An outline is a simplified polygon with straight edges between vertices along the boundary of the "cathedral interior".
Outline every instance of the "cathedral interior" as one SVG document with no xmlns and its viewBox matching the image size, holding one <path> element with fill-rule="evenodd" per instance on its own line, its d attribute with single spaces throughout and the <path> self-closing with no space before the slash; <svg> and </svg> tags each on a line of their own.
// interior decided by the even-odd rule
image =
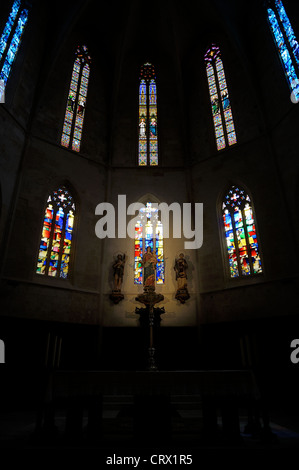
<svg viewBox="0 0 299 470">
<path fill-rule="evenodd" d="M 299 444 L 298 367 L 296 352 L 299 324 L 298 277 L 296 244 L 299 240 L 298 191 L 298 136 L 299 118 L 296 95 L 299 67 L 299 5 L 289 0 L 255 0 L 246 3 L 235 0 L 185 0 L 101 2 L 90 0 L 36 1 L 2 0 L 0 12 L 0 78 L 5 90 L 0 107 L 0 218 L 1 296 L 0 335 L 2 351 L 0 403 L 0 448 L 84 446 L 108 447 L 114 452 L 138 445 L 165 445 L 197 449 L 208 447 L 286 449 Z M 161 221 L 161 211 L 154 207 L 162 203 L 182 209 L 182 225 L 190 208 L 190 225 L 177 236 L 175 212 L 169 211 L 169 234 Z M 129 204 L 143 203 L 145 219 L 133 222 L 133 237 L 129 236 L 126 226 L 135 213 L 126 212 Z M 153 290 L 146 290 L 147 276 L 142 258 L 148 246 L 156 261 L 151 279 Z M 143 296 L 155 295 L 158 303 L 142 302 Z"/>
</svg>

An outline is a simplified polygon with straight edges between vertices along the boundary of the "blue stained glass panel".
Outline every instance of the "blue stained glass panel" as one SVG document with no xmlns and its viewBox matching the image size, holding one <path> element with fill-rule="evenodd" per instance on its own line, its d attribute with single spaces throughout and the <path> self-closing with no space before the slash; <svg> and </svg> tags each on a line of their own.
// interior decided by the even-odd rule
<svg viewBox="0 0 299 470">
<path fill-rule="evenodd" d="M 134 283 L 137 284 L 142 284 L 142 270 L 141 259 L 143 247 L 142 240 L 143 242 L 142 233 L 142 226 L 140 222 L 138 222 L 135 227 L 135 247 L 134 256 L 135 260 L 134 267 Z"/>
<path fill-rule="evenodd" d="M 219 71 L 218 72 L 218 77 L 219 81 L 224 80 L 225 78 L 223 69 Z"/>
<path fill-rule="evenodd" d="M 298 93 L 296 88 L 296 82 L 298 79 L 295 69 L 281 30 L 275 13 L 270 7 L 268 10 L 268 16 L 271 27 L 275 40 L 278 49 L 285 71 L 286 77 L 288 81 L 291 90 L 294 91 L 296 98 L 298 98 Z"/>
<path fill-rule="evenodd" d="M 158 164 L 157 123 L 157 89 L 155 75 L 155 69 L 153 65 L 149 63 L 145 63 L 141 68 L 139 87 L 139 114 L 138 161 L 138 166 L 156 165 Z"/>
<path fill-rule="evenodd" d="M 156 84 L 154 80 L 151 80 L 149 87 L 149 100 L 150 104 L 156 104 Z"/>
<path fill-rule="evenodd" d="M 233 277 L 238 277 L 239 275 L 238 265 L 235 244 L 233 228 L 231 215 L 227 209 L 226 209 L 223 214 L 223 218 L 225 230 L 226 242 L 228 254 L 230 271 L 230 276 Z"/>
<path fill-rule="evenodd" d="M 226 121 L 227 120 L 231 120 L 232 118 L 232 116 L 231 109 L 226 110 L 224 113 Z"/>
<path fill-rule="evenodd" d="M 222 123 L 221 117 L 220 115 L 216 115 L 215 117 L 214 115 L 214 120 L 215 126 L 223 124 Z"/>
<path fill-rule="evenodd" d="M 19 17 L 17 25 L 10 44 L 6 54 L 5 60 L 0 74 L 0 79 L 4 80 L 4 83 L 6 83 L 8 79 L 11 68 L 12 65 L 19 47 L 22 34 L 28 18 L 28 10 L 24 9 L 21 13 Z"/>
<path fill-rule="evenodd" d="M 210 71 L 208 72 L 207 70 L 208 77 L 208 81 L 209 85 L 211 85 L 215 84 L 215 77 L 213 71 L 212 72 Z M 209 67 L 211 67 L 210 65 L 209 63 Z"/>
<path fill-rule="evenodd" d="M 297 41 L 292 27 L 287 14 L 281 0 L 276 0 L 275 2 L 276 6 L 280 19 L 282 23 L 287 37 L 293 52 L 295 58 L 298 65 L 299 65 L 299 45 Z"/>
<path fill-rule="evenodd" d="M 228 133 L 234 131 L 234 127 L 233 123 L 231 123 L 227 125 L 227 129 Z"/>
<path fill-rule="evenodd" d="M 67 134 L 63 134 L 62 137 L 61 141 L 61 145 L 66 146 L 64 147 L 68 147 L 70 142 L 70 138 Z"/>
<path fill-rule="evenodd" d="M 146 84 L 145 80 L 141 80 L 140 84 L 139 99 L 139 104 L 142 105 L 146 105 Z"/>
<path fill-rule="evenodd" d="M 66 123 L 64 126 L 64 128 L 63 132 L 68 135 L 69 135 L 71 131 L 71 127 L 70 124 Z"/>
<path fill-rule="evenodd" d="M 146 221 L 140 219 L 135 226 L 135 251 L 134 274 L 134 284 L 142 284 L 143 274 L 143 269 L 141 264 L 141 260 L 143 255 L 143 247 L 145 252 L 149 245 L 151 250 L 156 253 L 157 260 L 156 271 L 156 284 L 163 284 L 165 279 L 165 275 L 163 243 L 163 227 L 161 222 L 157 220 L 158 214 L 158 209 L 153 207 L 151 203 L 147 203 L 145 208 L 139 211 L 144 214 Z M 156 225 L 156 230 L 154 234 L 154 228 Z"/>
<path fill-rule="evenodd" d="M 217 94 L 217 91 L 216 84 L 213 84 L 210 88 L 211 97 L 212 96 Z"/>
<path fill-rule="evenodd" d="M 61 139 L 61 145 L 69 148 L 70 142 L 72 150 L 79 152 L 80 149 L 85 111 L 86 101 L 89 79 L 91 58 L 88 54 L 88 50 L 86 46 L 78 46 L 76 53 L 76 58 L 74 62 L 69 92 L 66 109 L 64 124 Z"/>
<path fill-rule="evenodd" d="M 156 231 L 156 255 L 157 259 L 156 272 L 156 280 L 157 284 L 163 284 L 164 282 L 164 262 L 163 241 L 163 227 L 161 222 L 158 222 L 157 228 Z"/>
<path fill-rule="evenodd" d="M 205 55 L 206 67 L 211 105 L 216 139 L 217 150 L 220 150 L 226 147 L 226 141 L 225 134 L 227 137 L 227 141 L 228 145 L 232 145 L 236 143 L 236 137 L 232 115 L 223 65 L 220 55 L 220 51 L 218 46 L 212 45 Z M 221 106 L 223 111 L 223 116 L 221 112 Z"/>
<path fill-rule="evenodd" d="M 219 83 L 219 86 L 220 90 L 224 90 L 226 88 L 226 84 L 225 80 L 221 80 Z"/>
<path fill-rule="evenodd" d="M 156 151 L 156 153 L 152 152 L 150 156 L 150 165 L 154 166 L 158 165 L 158 155 Z"/>
<path fill-rule="evenodd" d="M 262 273 L 262 268 L 257 239 L 255 224 L 251 202 L 249 197 L 244 190 L 236 186 L 232 186 L 226 195 L 222 206 L 223 212 L 223 218 L 225 233 L 228 256 L 231 277 L 246 276 L 253 274 Z M 237 248 L 235 245 L 235 239 L 237 243 Z"/>
<path fill-rule="evenodd" d="M 21 1 L 20 0 L 16 0 L 13 4 L 12 9 L 6 24 L 0 40 L 0 61 L 2 58 L 3 52 L 4 52 L 7 46 L 8 40 L 12 30 L 13 25 L 17 16 L 20 6 Z"/>
<path fill-rule="evenodd" d="M 66 223 L 64 239 L 63 244 L 63 249 L 61 261 L 60 272 L 60 277 L 66 279 L 68 275 L 69 266 L 70 254 L 71 247 L 72 235 L 74 220 L 74 215 L 72 210 L 70 210 L 67 215 L 67 219 Z"/>
<path fill-rule="evenodd" d="M 216 128 L 215 127 L 215 131 L 216 137 L 221 137 L 223 134 L 223 130 L 221 126 L 220 126 Z"/>
<path fill-rule="evenodd" d="M 232 132 L 228 134 L 228 141 L 229 145 L 232 145 L 236 143 L 237 141 L 235 132 Z"/>
<path fill-rule="evenodd" d="M 216 141 L 217 145 L 217 149 L 220 150 L 224 148 L 225 148 L 226 145 L 224 135 L 223 137 L 217 138 Z"/>
<path fill-rule="evenodd" d="M 74 202 L 70 193 L 64 186 L 53 192 L 48 199 L 48 205 L 45 212 L 44 222 L 43 226 L 37 265 L 36 273 L 55 277 L 58 273 L 60 263 L 60 277 L 67 278 L 68 273 L 69 261 L 72 239 L 73 226 L 74 222 L 75 206 Z"/>
</svg>

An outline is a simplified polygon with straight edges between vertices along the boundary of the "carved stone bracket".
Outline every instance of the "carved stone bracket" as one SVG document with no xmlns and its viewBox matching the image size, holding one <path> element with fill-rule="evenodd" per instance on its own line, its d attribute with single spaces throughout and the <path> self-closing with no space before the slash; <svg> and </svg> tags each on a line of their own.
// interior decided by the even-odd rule
<svg viewBox="0 0 299 470">
<path fill-rule="evenodd" d="M 124 295 L 122 294 L 120 290 L 113 290 L 109 297 L 113 302 L 114 304 L 118 304 L 120 301 L 124 299 Z"/>
<path fill-rule="evenodd" d="M 190 297 L 189 293 L 188 292 L 187 288 L 183 289 L 178 289 L 176 293 L 175 298 L 181 302 L 181 303 L 185 303 Z"/>
</svg>

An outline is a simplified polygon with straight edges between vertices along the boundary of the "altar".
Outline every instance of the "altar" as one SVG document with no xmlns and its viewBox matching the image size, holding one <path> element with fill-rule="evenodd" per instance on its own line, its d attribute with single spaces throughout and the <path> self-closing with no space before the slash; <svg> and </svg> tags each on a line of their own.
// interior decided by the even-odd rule
<svg viewBox="0 0 299 470">
<path fill-rule="evenodd" d="M 48 374 L 44 397 L 37 422 L 37 430 L 48 433 L 55 429 L 55 415 L 57 408 L 64 408 L 66 417 L 65 434 L 74 437 L 82 435 L 83 412 L 87 409 L 89 437 L 101 439 L 103 427 L 103 402 L 109 398 L 131 398 L 135 440 L 143 442 L 170 442 L 172 434 L 172 417 L 175 412 L 174 397 L 191 401 L 200 398 L 200 405 L 202 416 L 204 437 L 213 440 L 218 433 L 217 419 L 222 418 L 222 433 L 225 438 L 231 440 L 238 440 L 240 436 L 239 414 L 241 408 L 248 411 L 248 423 L 252 422 L 254 418 L 251 412 L 256 406 L 260 399 L 260 393 L 253 373 L 249 370 L 193 370 L 189 371 L 135 371 L 53 371 Z"/>
</svg>

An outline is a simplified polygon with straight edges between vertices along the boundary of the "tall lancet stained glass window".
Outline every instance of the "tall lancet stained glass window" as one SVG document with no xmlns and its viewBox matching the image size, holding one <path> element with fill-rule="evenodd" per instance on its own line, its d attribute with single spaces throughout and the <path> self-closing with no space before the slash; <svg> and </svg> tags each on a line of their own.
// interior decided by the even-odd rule
<svg viewBox="0 0 299 470">
<path fill-rule="evenodd" d="M 294 93 L 295 101 L 299 101 L 299 87 L 297 82 L 299 70 L 299 46 L 289 19 L 283 4 L 281 0 L 276 0 L 274 1 L 269 1 L 269 7 L 267 10 L 269 23 L 273 34 L 275 43 L 283 66 L 290 90 Z"/>
<path fill-rule="evenodd" d="M 224 149 L 227 145 L 231 146 L 237 142 L 235 129 L 227 85 L 219 47 L 213 44 L 207 51 L 205 55 L 206 70 L 208 82 L 214 126 L 216 139 L 217 150 Z"/>
<path fill-rule="evenodd" d="M 222 214 L 226 240 L 227 251 L 230 273 L 230 277 L 233 278 L 262 273 L 262 267 L 255 223 L 253 211 L 252 202 L 248 194 L 240 187 L 232 185 L 225 195 L 222 206 Z"/>
<path fill-rule="evenodd" d="M 87 47 L 83 45 L 78 47 L 76 51 L 76 56 L 73 68 L 71 82 L 69 90 L 62 134 L 61 141 L 61 146 L 69 147 L 73 150 L 79 152 L 81 143 L 82 134 L 85 112 L 87 95 L 91 60 Z"/>
<path fill-rule="evenodd" d="M 20 0 L 15 0 L 13 3 L 12 8 L 2 34 L 0 41 L 0 78 L 6 85 L 14 61 L 21 42 L 22 35 L 28 19 L 28 8 L 24 8 L 21 6 L 25 3 Z"/>
<path fill-rule="evenodd" d="M 138 154 L 138 162 L 139 166 L 145 166 L 147 165 L 154 166 L 158 165 L 158 147 L 157 124 L 157 91 L 155 69 L 153 65 L 148 62 L 141 67 L 139 89 L 139 131 Z"/>
<path fill-rule="evenodd" d="M 152 203 L 147 203 L 145 207 L 140 210 L 140 217 L 135 226 L 135 246 L 134 279 L 135 284 L 143 284 L 143 269 L 141 263 L 143 254 L 149 245 L 153 253 L 155 253 L 157 259 L 156 272 L 156 284 L 159 285 L 163 284 L 165 279 L 163 242 L 163 227 L 161 221 L 158 220 L 158 208 L 153 207 Z"/>
<path fill-rule="evenodd" d="M 68 277 L 70 256 L 73 234 L 73 229 L 75 213 L 75 205 L 71 193 L 64 185 L 57 190 L 53 191 L 49 196 L 47 202 L 47 206 L 45 210 L 36 272 L 39 274 L 62 278 L 66 279 Z"/>
</svg>

